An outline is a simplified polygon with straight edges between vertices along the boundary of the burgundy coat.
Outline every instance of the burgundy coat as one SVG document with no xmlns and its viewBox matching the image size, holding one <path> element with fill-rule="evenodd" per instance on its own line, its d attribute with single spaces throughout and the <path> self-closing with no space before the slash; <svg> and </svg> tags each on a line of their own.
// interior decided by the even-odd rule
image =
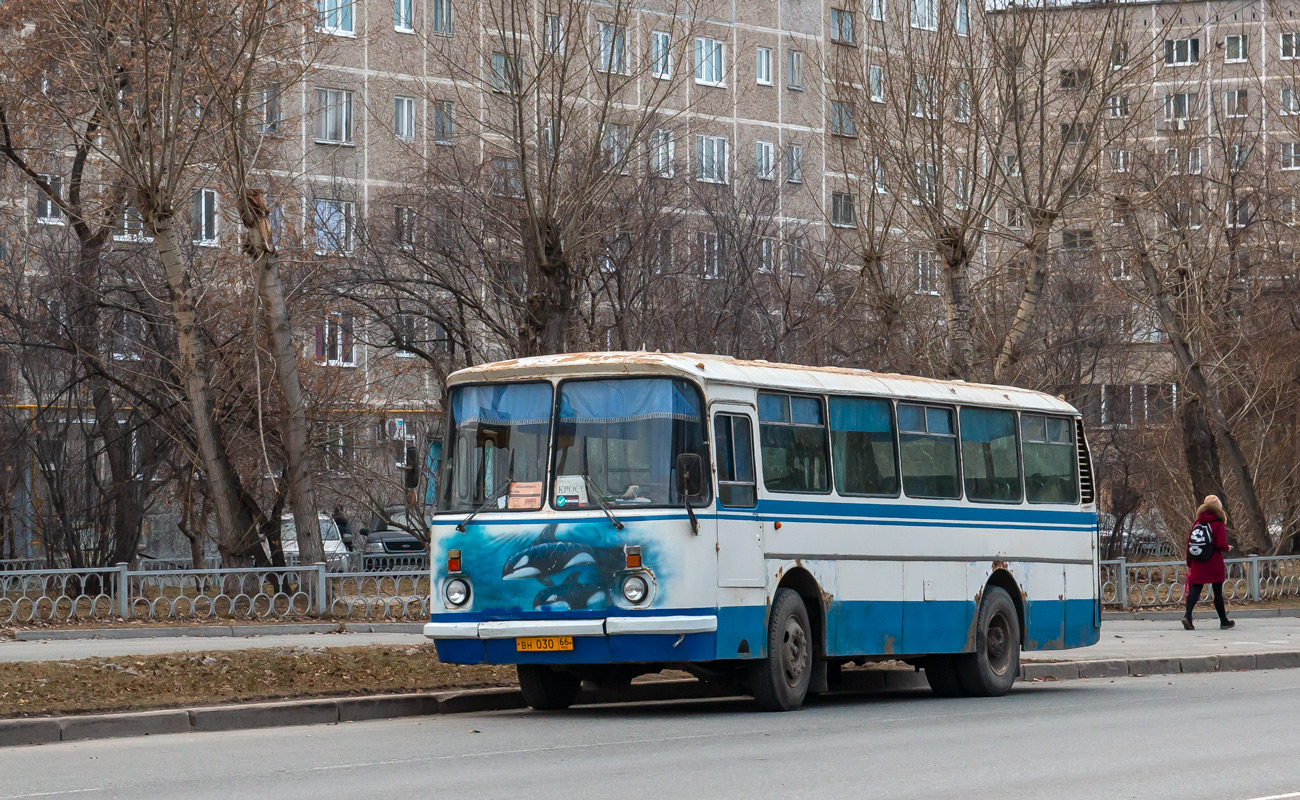
<svg viewBox="0 0 1300 800">
<path fill-rule="evenodd" d="M 1187 582 L 1191 584 L 1205 584 L 1223 582 L 1226 576 L 1224 556 L 1228 549 L 1227 533 L 1223 518 L 1217 510 L 1202 505 L 1196 523 L 1206 522 L 1211 525 L 1215 547 L 1215 552 L 1208 561 L 1193 561 L 1188 558 Z"/>
</svg>

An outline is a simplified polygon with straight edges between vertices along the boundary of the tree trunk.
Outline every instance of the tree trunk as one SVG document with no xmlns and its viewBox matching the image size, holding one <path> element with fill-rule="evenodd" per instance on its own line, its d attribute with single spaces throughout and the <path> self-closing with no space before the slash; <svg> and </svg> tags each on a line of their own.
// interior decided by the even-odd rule
<svg viewBox="0 0 1300 800">
<path fill-rule="evenodd" d="M 1199 398 L 1191 397 L 1181 404 L 1180 410 L 1185 458 L 1193 493 L 1193 508 L 1207 496 L 1212 494 L 1220 497 L 1227 511 L 1228 499 L 1223 482 L 1218 450 L 1212 427 Z"/>
<path fill-rule="evenodd" d="M 278 259 L 272 242 L 268 209 L 261 192 L 252 191 L 240 199 L 240 211 L 245 230 L 244 248 L 257 274 L 257 284 L 264 319 L 271 342 L 276 379 L 283 401 L 281 424 L 285 463 L 286 494 L 293 511 L 301 564 L 324 563 L 325 557 L 314 497 L 314 489 L 309 460 L 310 451 L 306 418 L 306 402 L 301 382 Z"/>
<path fill-rule="evenodd" d="M 1021 349 L 1031 330 L 1046 286 L 1050 265 L 1046 235 L 1033 250 L 1031 263 L 1027 268 L 1021 297 L 1016 314 L 1007 333 L 995 364 L 993 375 L 993 383 L 1005 383 L 1012 379 L 1012 371 L 1018 363 L 1021 356 Z"/>
<path fill-rule="evenodd" d="M 944 257 L 945 285 L 945 302 L 950 340 L 948 378 L 969 381 L 973 379 L 972 371 L 974 360 L 974 340 L 971 323 L 972 315 L 969 274 L 969 262 L 964 253 L 957 248 L 945 247 Z"/>
<path fill-rule="evenodd" d="M 566 352 L 572 309 L 572 270 L 554 226 L 544 223 L 529 239 L 527 250 L 528 289 L 524 307 L 524 318 L 520 333 L 519 354 L 522 357 Z M 525 228 L 531 234 L 531 228 Z"/>
<path fill-rule="evenodd" d="M 199 457 L 218 527 L 218 547 L 226 566 L 237 566 L 256 543 L 254 522 L 242 508 L 239 499 L 239 480 L 232 467 L 222 432 L 214 412 L 214 402 L 208 370 L 208 356 L 198 329 L 197 312 L 191 274 L 180 253 L 173 218 L 149 219 L 151 229 L 169 289 L 179 356 L 178 370 L 189 407 Z"/>
</svg>

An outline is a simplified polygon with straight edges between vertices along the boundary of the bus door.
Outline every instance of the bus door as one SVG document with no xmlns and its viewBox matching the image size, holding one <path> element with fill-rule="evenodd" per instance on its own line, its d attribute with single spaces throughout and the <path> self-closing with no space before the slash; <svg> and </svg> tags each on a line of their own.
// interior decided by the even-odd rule
<svg viewBox="0 0 1300 800">
<path fill-rule="evenodd" d="M 757 504 L 754 411 L 752 407 L 738 404 L 714 404 L 713 409 L 713 425 L 717 487 L 718 534 L 717 555 L 717 586 L 725 588 L 765 588 L 766 582 L 761 526 L 756 509 Z M 733 597 L 738 603 L 753 598 Z"/>
</svg>

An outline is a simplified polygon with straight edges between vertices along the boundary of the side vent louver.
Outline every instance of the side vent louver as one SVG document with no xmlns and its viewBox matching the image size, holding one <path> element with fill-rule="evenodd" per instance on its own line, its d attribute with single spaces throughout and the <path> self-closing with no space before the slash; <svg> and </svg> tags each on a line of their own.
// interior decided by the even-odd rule
<svg viewBox="0 0 1300 800">
<path fill-rule="evenodd" d="M 1078 447 L 1077 451 L 1078 457 L 1080 496 L 1080 504 L 1087 505 L 1095 503 L 1095 496 L 1094 479 L 1091 458 L 1086 440 L 1082 419 L 1076 419 L 1076 426 Z"/>
</svg>

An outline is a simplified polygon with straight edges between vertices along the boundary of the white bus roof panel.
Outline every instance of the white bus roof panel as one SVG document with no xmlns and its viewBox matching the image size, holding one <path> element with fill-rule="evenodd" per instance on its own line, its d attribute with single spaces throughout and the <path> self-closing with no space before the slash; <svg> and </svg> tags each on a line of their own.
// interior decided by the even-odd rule
<svg viewBox="0 0 1300 800">
<path fill-rule="evenodd" d="M 452 373 L 448 385 L 570 376 L 618 376 L 638 374 L 685 375 L 704 382 L 739 385 L 778 390 L 886 396 L 931 401 L 1019 408 L 1076 415 L 1075 408 L 1063 400 L 1044 393 L 1013 387 L 939 380 L 837 367 L 814 367 L 691 353 L 615 352 L 594 352 L 542 356 L 483 364 Z"/>
</svg>

